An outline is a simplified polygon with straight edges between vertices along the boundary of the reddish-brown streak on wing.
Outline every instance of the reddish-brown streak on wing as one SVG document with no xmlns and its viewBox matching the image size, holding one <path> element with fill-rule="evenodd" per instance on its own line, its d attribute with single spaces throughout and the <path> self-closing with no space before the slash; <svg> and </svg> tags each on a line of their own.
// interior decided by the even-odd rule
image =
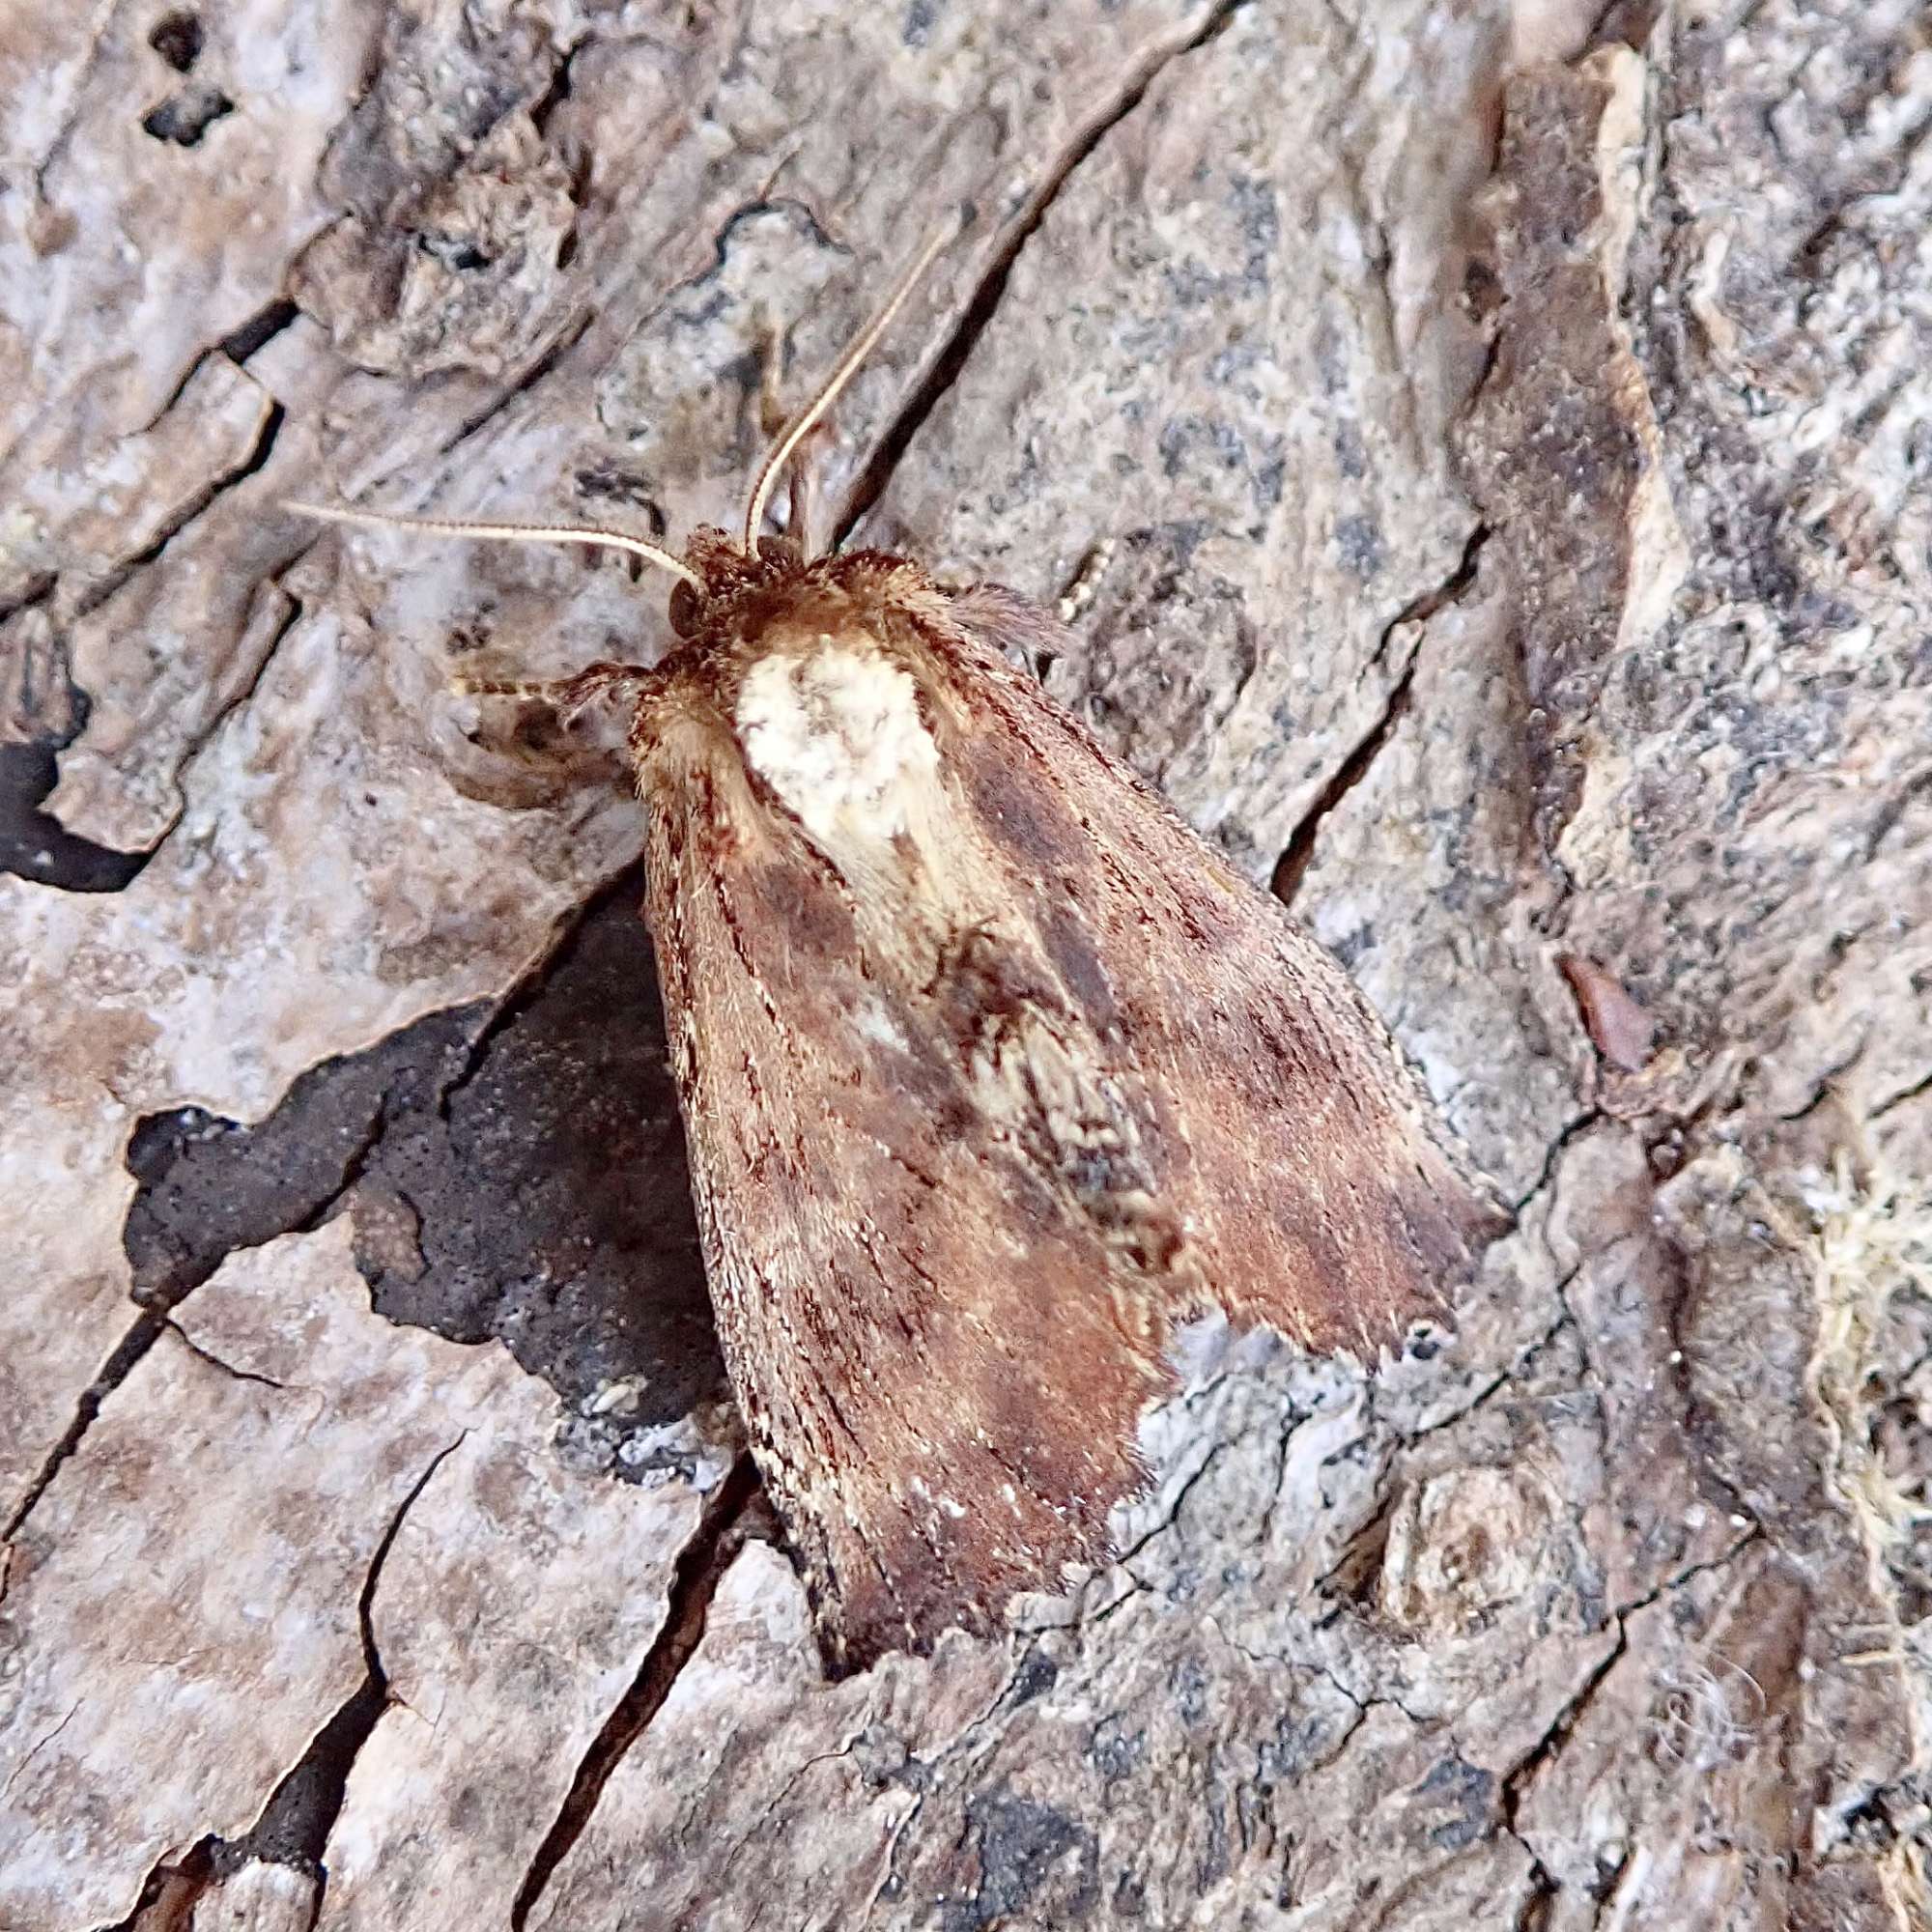
<svg viewBox="0 0 1932 1932">
<path fill-rule="evenodd" d="M 1104 1556 L 1108 1511 L 1140 1481 L 1133 1440 L 1177 1321 L 1212 1304 L 1317 1346 L 1373 1350 L 1435 1306 L 1490 1218 L 1379 1025 L 1336 965 L 1001 655 L 1018 632 L 1054 628 L 1002 592 L 941 593 L 911 565 L 866 554 L 779 573 L 739 591 L 683 651 L 634 741 L 652 825 L 649 897 L 719 1329 L 762 1470 L 803 1558 L 830 1658 L 851 1667 L 895 1647 L 926 1648 L 948 1625 L 993 1629 L 1013 1591 L 1060 1587 L 1064 1564 Z M 805 782 L 837 750 L 827 785 L 883 784 L 841 819 Z"/>
</svg>

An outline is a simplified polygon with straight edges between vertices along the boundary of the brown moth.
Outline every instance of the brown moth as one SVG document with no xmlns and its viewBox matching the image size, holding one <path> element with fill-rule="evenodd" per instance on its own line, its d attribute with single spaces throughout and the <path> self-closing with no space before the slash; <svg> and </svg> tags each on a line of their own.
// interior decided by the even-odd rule
<svg viewBox="0 0 1932 1932">
<path fill-rule="evenodd" d="M 950 1626 L 994 1631 L 1014 1593 L 1064 1588 L 1065 1568 L 1106 1559 L 1109 1511 L 1143 1484 L 1135 1434 L 1144 1409 L 1175 1384 L 1168 1350 L 1179 1324 L 1214 1308 L 1315 1349 L 1374 1352 L 1443 1301 L 1497 1218 L 1378 1019 L 1336 962 L 1009 660 L 1074 648 L 1063 627 L 1006 589 L 943 585 L 908 558 L 876 551 L 812 555 L 796 539 L 758 537 L 774 481 L 908 294 L 930 246 L 764 460 L 739 535 L 700 527 L 680 555 L 620 531 L 431 524 L 458 535 L 616 545 L 673 573 L 672 647 L 650 668 L 602 664 L 551 687 L 474 687 L 542 696 L 567 712 L 607 695 L 630 705 L 628 748 L 649 821 L 647 898 L 717 1326 L 757 1463 L 802 1562 L 829 1662 L 849 1670 L 898 1647 L 923 1652 Z M 420 521 L 325 508 L 318 516 L 422 526 Z"/>
</svg>

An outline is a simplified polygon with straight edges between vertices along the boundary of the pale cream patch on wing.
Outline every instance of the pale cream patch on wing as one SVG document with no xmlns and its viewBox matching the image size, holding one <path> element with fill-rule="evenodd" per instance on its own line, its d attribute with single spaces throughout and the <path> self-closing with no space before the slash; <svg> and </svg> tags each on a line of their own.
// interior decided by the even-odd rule
<svg viewBox="0 0 1932 1932">
<path fill-rule="evenodd" d="M 924 817 L 930 807 L 939 765 L 939 751 L 922 717 L 914 677 L 881 654 L 821 634 L 813 649 L 773 652 L 753 665 L 744 676 L 732 720 L 749 767 L 769 785 L 822 848 L 888 843 Z"/>
</svg>

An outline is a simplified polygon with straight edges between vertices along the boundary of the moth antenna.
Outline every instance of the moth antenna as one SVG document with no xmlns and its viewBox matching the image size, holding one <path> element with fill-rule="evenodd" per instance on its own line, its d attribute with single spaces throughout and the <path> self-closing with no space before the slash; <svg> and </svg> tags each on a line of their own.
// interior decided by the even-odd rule
<svg viewBox="0 0 1932 1932">
<path fill-rule="evenodd" d="M 334 524 L 376 528 L 389 527 L 448 537 L 554 545 L 613 548 L 633 554 L 685 581 L 701 593 L 707 588 L 701 576 L 675 554 L 641 537 L 603 527 L 440 520 L 288 499 L 281 506 L 289 512 Z"/>
<path fill-rule="evenodd" d="M 809 402 L 782 427 L 758 469 L 750 494 L 741 547 L 746 555 L 754 555 L 757 533 L 780 475 L 799 444 L 831 407 L 877 343 L 948 239 L 946 230 L 932 231 L 912 263 L 904 270 L 872 318 L 850 343 Z"/>
</svg>

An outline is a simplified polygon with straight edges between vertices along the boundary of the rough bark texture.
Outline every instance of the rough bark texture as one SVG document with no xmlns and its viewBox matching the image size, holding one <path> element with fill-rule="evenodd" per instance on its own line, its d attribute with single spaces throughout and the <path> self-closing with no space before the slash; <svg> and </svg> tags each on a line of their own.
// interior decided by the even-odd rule
<svg viewBox="0 0 1932 1932">
<path fill-rule="evenodd" d="M 1380 0 L 728 9 L 570 0 L 249 0 L 219 10 L 98 0 L 0 24 L 0 1118 L 7 1275 L 0 1321 L 0 1924 L 69 1928 L 997 1926 L 1921 1928 L 1928 1924 L 1932 1414 L 1932 51 L 1907 0 L 1643 5 Z M 445 691 L 453 662 L 538 673 L 661 646 L 663 593 L 605 559 L 322 534 L 276 504 L 323 489 L 404 508 L 692 525 L 725 513 L 759 444 L 759 368 L 776 337 L 793 388 L 821 367 L 936 214 L 971 219 L 841 409 L 825 478 L 841 524 L 1049 601 L 1084 571 L 1079 652 L 1042 674 L 1341 954 L 1518 1209 L 1442 1349 L 1374 1372 L 1209 1333 L 1146 1435 L 1159 1480 L 1122 1523 L 1122 1559 L 1014 1630 L 829 1685 L 744 1458 L 709 1335 L 634 865 L 642 827 L 594 751 L 550 747 Z"/>
</svg>

